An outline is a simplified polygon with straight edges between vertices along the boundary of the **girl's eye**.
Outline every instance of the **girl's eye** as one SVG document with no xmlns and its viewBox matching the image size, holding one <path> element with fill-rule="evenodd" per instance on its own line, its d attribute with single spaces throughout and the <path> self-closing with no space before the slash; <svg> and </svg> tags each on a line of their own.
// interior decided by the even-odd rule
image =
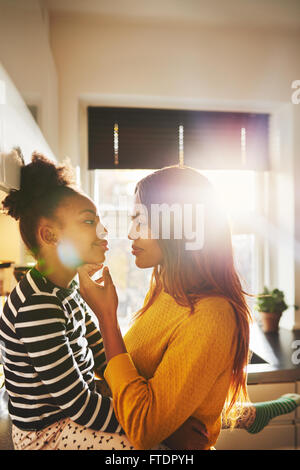
<svg viewBox="0 0 300 470">
<path fill-rule="evenodd" d="M 84 223 L 88 224 L 92 224 L 90 225 L 94 224 L 95 221 L 93 220 L 85 220 Z"/>
</svg>

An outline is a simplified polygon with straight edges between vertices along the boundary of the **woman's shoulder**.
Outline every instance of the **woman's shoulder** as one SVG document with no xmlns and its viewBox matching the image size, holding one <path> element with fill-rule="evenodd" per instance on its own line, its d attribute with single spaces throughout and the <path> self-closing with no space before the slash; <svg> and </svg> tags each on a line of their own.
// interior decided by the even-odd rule
<svg viewBox="0 0 300 470">
<path fill-rule="evenodd" d="M 223 324 L 225 320 L 230 323 L 234 326 L 236 322 L 235 319 L 235 312 L 232 304 L 228 298 L 221 296 L 213 295 L 215 296 L 208 296 L 201 299 L 195 304 L 195 308 L 194 313 L 196 318 L 207 321 L 208 320 Z"/>
<path fill-rule="evenodd" d="M 207 296 L 200 299 L 199 299 L 195 305 L 195 310 L 201 310 L 211 308 L 216 309 L 220 309 L 218 308 L 224 309 L 233 310 L 232 304 L 231 303 L 229 299 L 223 296 L 215 295 L 211 295 L 213 296 Z"/>
<path fill-rule="evenodd" d="M 234 310 L 229 300 L 223 297 L 217 296 L 201 298 L 195 305 L 194 312 L 185 313 L 184 318 L 182 318 L 175 331 L 173 337 L 192 344 L 197 345 L 201 348 L 204 340 L 208 344 L 216 344 L 216 342 L 220 344 L 231 343 L 236 334 L 237 323 Z"/>
</svg>

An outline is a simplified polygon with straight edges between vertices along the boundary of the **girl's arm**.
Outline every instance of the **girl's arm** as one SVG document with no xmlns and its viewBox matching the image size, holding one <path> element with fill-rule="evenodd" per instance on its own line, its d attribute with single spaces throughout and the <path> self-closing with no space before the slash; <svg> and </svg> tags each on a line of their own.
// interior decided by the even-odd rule
<svg viewBox="0 0 300 470">
<path fill-rule="evenodd" d="M 90 428 L 107 432 L 116 432 L 122 430 L 114 413 L 111 399 L 90 390 L 87 381 L 87 371 L 81 372 L 74 356 L 66 331 L 66 320 L 64 312 L 58 299 L 54 296 L 48 296 L 44 299 L 40 296 L 31 296 L 29 300 L 19 309 L 15 325 L 17 335 L 26 347 L 27 353 L 41 383 L 39 388 L 43 394 L 49 394 L 63 413 L 77 423 Z M 89 374 L 89 382 L 93 375 Z"/>
</svg>

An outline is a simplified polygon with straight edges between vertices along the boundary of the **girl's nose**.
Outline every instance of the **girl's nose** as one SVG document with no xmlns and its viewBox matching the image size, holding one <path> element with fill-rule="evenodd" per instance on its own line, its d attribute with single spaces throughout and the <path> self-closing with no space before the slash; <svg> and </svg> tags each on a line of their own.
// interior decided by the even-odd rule
<svg viewBox="0 0 300 470">
<path fill-rule="evenodd" d="M 96 227 L 96 233 L 98 238 L 102 239 L 106 237 L 108 233 L 108 232 L 105 226 L 102 225 L 100 221 L 99 221 Z"/>
</svg>

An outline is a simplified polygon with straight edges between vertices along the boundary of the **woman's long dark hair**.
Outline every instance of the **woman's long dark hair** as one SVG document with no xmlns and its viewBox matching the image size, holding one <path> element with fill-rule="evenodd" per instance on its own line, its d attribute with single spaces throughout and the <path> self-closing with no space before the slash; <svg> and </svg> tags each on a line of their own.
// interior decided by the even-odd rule
<svg viewBox="0 0 300 470">
<path fill-rule="evenodd" d="M 246 381 L 246 368 L 249 358 L 249 325 L 251 317 L 239 277 L 235 268 L 230 227 L 225 214 L 219 202 L 214 189 L 208 180 L 196 170 L 186 167 L 171 166 L 163 168 L 147 176 L 137 184 L 135 191 L 140 203 L 146 206 L 149 217 L 151 221 L 151 204 L 180 204 L 183 208 L 183 204 L 202 204 L 204 208 L 204 243 L 201 250 L 185 250 L 186 239 L 158 239 L 163 255 L 163 265 L 154 268 L 152 275 L 149 292 L 142 309 L 138 311 L 136 317 L 142 314 L 149 308 L 163 287 L 180 305 L 190 307 L 193 314 L 195 303 L 200 299 L 209 296 L 219 296 L 228 300 L 234 309 L 238 334 L 236 350 L 233 363 L 232 378 L 225 408 L 227 417 L 231 414 L 231 423 L 237 417 L 238 407 L 233 405 L 248 401 Z"/>
</svg>

